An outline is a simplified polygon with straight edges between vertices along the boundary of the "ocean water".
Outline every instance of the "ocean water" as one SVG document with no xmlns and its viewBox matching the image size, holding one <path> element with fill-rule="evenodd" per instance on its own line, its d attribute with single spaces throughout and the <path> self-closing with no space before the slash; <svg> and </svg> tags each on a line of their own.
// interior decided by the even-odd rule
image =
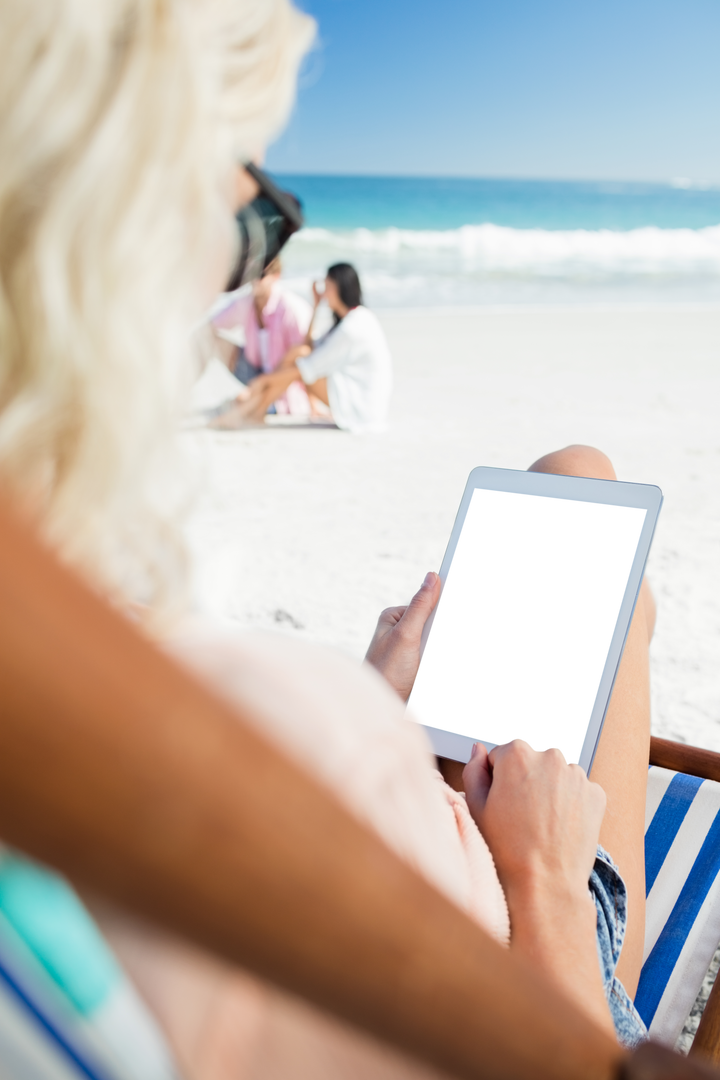
<svg viewBox="0 0 720 1080">
<path fill-rule="evenodd" d="M 487 304 L 720 303 L 720 186 L 699 188 L 682 179 L 666 184 L 475 179 L 300 176 L 281 175 L 277 181 L 302 199 L 307 226 L 288 243 L 284 270 L 291 285 L 304 293 L 332 262 L 348 261 L 358 266 L 368 304 L 375 307 L 449 306 Z"/>
</svg>

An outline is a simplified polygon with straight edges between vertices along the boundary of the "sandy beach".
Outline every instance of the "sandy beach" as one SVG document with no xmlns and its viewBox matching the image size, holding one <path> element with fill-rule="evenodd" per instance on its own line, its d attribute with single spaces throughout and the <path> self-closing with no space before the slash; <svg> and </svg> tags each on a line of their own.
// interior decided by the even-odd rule
<svg viewBox="0 0 720 1080">
<path fill-rule="evenodd" d="M 361 659 L 381 608 L 408 600 L 428 570 L 439 566 L 468 472 L 480 464 L 522 469 L 543 453 L 575 441 L 598 445 L 610 455 L 621 479 L 660 484 L 666 497 L 648 570 L 660 609 L 652 654 L 654 732 L 720 751 L 720 306 L 651 307 L 458 309 L 379 312 L 394 355 L 396 383 L 390 427 L 383 435 L 353 436 L 334 430 L 277 427 L 233 433 L 189 432 L 183 436 L 193 457 L 202 460 L 202 489 L 189 531 L 197 559 L 197 596 L 202 605 L 247 626 L 268 628 L 336 646 Z"/>
</svg>

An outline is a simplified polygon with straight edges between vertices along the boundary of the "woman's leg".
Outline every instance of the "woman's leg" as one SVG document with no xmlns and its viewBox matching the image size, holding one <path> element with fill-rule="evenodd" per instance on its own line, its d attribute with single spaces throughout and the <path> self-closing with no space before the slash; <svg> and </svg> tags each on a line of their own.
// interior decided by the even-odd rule
<svg viewBox="0 0 720 1080">
<path fill-rule="evenodd" d="M 637 604 L 590 776 L 606 790 L 607 808 L 599 840 L 618 866 L 627 886 L 628 898 L 628 920 L 626 936 L 616 974 L 632 998 L 635 994 L 641 969 L 645 927 L 644 823 L 650 735 L 650 706 L 648 649 L 655 622 L 655 604 L 648 584 L 644 581 Z M 603 453 L 590 447 L 571 446 L 541 458 L 530 467 L 532 471 L 608 479 L 616 479 L 612 463 Z"/>
</svg>

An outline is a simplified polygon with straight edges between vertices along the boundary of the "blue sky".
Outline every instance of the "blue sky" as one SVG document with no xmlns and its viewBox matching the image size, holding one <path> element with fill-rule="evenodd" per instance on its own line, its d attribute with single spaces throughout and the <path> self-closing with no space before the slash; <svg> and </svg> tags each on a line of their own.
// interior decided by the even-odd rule
<svg viewBox="0 0 720 1080">
<path fill-rule="evenodd" d="M 698 182 L 720 182 L 720 0 L 430 0 L 298 0 L 319 22 L 318 44 L 304 65 L 296 109 L 287 130 L 268 153 L 267 166 L 277 171 L 385 175 L 434 175 L 661 180 L 684 176 Z"/>
</svg>

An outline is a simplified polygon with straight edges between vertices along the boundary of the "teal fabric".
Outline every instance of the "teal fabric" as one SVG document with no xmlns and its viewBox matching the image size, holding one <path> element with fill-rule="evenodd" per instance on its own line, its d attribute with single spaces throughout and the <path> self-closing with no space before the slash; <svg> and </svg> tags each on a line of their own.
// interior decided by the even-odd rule
<svg viewBox="0 0 720 1080">
<path fill-rule="evenodd" d="M 71 888 L 60 878 L 29 861 L 3 852 L 0 856 L 0 911 L 32 952 L 49 975 L 83 1016 L 88 1016 L 104 1002 L 122 978 L 120 969 L 90 917 Z"/>
</svg>

